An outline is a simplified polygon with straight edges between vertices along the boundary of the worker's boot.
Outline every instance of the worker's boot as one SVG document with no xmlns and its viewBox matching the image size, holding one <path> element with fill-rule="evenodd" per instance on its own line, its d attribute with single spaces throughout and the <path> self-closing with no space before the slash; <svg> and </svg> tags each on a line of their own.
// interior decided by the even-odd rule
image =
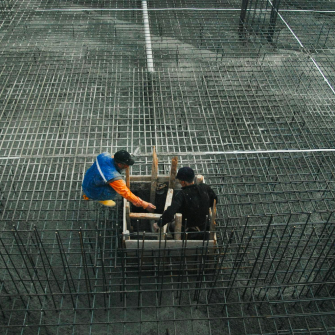
<svg viewBox="0 0 335 335">
<path fill-rule="evenodd" d="M 109 207 L 113 207 L 117 204 L 112 200 L 107 200 L 103 201 L 98 201 L 99 203 L 105 206 Z"/>
</svg>

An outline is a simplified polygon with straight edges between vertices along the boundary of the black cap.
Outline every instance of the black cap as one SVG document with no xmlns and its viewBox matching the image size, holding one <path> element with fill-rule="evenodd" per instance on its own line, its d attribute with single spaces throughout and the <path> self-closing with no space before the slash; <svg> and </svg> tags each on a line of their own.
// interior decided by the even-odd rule
<svg viewBox="0 0 335 335">
<path fill-rule="evenodd" d="M 189 167 L 183 167 L 178 170 L 178 172 L 176 178 L 182 181 L 185 181 L 190 183 L 194 181 L 195 174 L 194 173 L 193 169 Z"/>
<path fill-rule="evenodd" d="M 134 164 L 134 160 L 132 159 L 130 154 L 125 150 L 120 150 L 114 154 L 114 160 L 118 163 L 120 163 L 128 165 L 132 165 Z"/>
</svg>

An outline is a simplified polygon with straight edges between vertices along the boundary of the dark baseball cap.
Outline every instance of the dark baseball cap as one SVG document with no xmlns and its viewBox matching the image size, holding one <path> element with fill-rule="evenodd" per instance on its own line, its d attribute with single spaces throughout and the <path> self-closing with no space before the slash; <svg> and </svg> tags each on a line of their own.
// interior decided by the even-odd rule
<svg viewBox="0 0 335 335">
<path fill-rule="evenodd" d="M 191 182 L 194 180 L 195 175 L 193 169 L 189 167 L 183 167 L 179 169 L 177 174 L 176 177 L 178 179 L 182 181 Z"/>
<path fill-rule="evenodd" d="M 124 164 L 129 165 L 129 166 L 134 164 L 134 160 L 132 159 L 130 154 L 125 150 L 120 150 L 114 154 L 114 159 L 117 163 L 121 163 Z"/>
</svg>

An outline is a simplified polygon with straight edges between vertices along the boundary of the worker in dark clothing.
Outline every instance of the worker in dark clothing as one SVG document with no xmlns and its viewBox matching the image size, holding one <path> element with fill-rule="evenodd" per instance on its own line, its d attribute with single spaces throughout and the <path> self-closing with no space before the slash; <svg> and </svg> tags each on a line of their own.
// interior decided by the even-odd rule
<svg viewBox="0 0 335 335">
<path fill-rule="evenodd" d="M 203 231 L 208 230 L 206 219 L 209 214 L 209 208 L 213 206 L 214 200 L 218 201 L 215 193 L 208 185 L 204 184 L 195 185 L 194 181 L 195 173 L 190 167 L 184 167 L 179 169 L 176 177 L 183 188 L 173 199 L 172 203 L 163 214 L 160 221 L 153 226 L 156 230 L 168 223 L 173 221 L 176 213 L 182 213 L 182 231 L 190 232 L 191 231 Z"/>
</svg>

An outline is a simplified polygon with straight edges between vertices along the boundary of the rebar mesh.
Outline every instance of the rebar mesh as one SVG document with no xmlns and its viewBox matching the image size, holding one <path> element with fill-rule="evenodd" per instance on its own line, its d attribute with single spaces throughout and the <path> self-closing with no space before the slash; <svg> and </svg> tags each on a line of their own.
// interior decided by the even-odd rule
<svg viewBox="0 0 335 335">
<path fill-rule="evenodd" d="M 27 1 L 3 0 L 0 4 L 0 215 L 1 219 L 0 248 L 0 328 L 2 334 L 179 334 L 335 334 L 334 219 L 334 107 L 335 103 L 334 40 L 334 1 L 271 1 L 163 0 L 147 1 L 155 72 L 148 72 L 142 1 L 117 0 Z M 120 199 L 115 209 L 106 209 L 96 203 L 82 200 L 81 183 L 84 173 L 99 153 L 124 148 L 137 155 L 132 175 L 151 174 L 151 153 L 154 145 L 157 150 L 160 174 L 169 174 L 171 157 L 178 156 L 180 166 L 192 166 L 219 195 L 216 230 L 218 242 L 213 249 L 205 239 L 201 247 L 189 248 L 185 239 L 181 248 L 171 251 L 162 236 L 157 250 L 148 252 L 137 232 L 131 233 L 141 247 L 128 251 L 122 242 L 122 212 Z"/>
</svg>

